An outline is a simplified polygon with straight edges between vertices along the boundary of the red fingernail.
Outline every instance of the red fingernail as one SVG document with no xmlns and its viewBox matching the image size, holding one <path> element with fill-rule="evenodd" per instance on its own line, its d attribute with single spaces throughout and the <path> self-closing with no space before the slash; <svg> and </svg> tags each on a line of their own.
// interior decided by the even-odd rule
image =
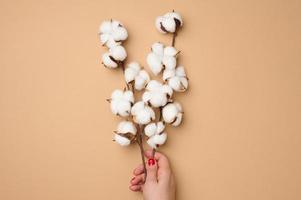
<svg viewBox="0 0 301 200">
<path fill-rule="evenodd" d="M 150 166 L 155 165 L 155 159 L 151 158 L 148 160 L 148 165 Z"/>
</svg>

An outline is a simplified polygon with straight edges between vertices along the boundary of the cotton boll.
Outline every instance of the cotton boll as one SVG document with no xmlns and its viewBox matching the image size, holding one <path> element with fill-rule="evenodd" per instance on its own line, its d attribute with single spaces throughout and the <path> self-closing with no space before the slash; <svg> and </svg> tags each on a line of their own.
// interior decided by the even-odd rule
<svg viewBox="0 0 301 200">
<path fill-rule="evenodd" d="M 124 146 L 128 146 L 130 144 L 130 140 L 128 138 L 121 136 L 117 134 L 114 134 L 114 141 L 118 143 L 119 145 Z"/>
<path fill-rule="evenodd" d="M 167 138 L 167 134 L 165 133 L 163 133 L 159 135 L 154 135 L 147 140 L 148 145 L 154 149 L 156 149 L 159 145 L 163 145 L 166 142 Z"/>
<path fill-rule="evenodd" d="M 160 56 L 160 55 L 163 56 L 164 52 L 164 45 L 162 43 L 158 42 L 157 42 L 153 44 L 151 48 L 154 53 Z"/>
<path fill-rule="evenodd" d="M 125 134 L 129 133 L 133 135 L 136 135 L 137 130 L 134 124 L 132 123 L 134 122 L 128 121 L 123 121 L 118 124 L 117 132 L 121 134 Z"/>
<path fill-rule="evenodd" d="M 166 123 L 172 123 L 175 119 L 178 113 L 178 110 L 176 106 L 172 103 L 168 104 L 162 109 L 162 114 L 163 118 Z"/>
<path fill-rule="evenodd" d="M 163 20 L 162 25 L 164 28 L 166 30 L 171 33 L 175 32 L 176 28 L 176 24 L 173 18 L 165 18 L 165 20 Z"/>
<path fill-rule="evenodd" d="M 167 99 L 166 96 L 161 94 L 157 93 L 157 95 L 154 93 L 149 101 L 152 106 L 156 108 L 161 107 L 161 106 L 166 104 L 167 103 Z"/>
<path fill-rule="evenodd" d="M 183 21 L 182 18 L 179 13 L 175 12 L 170 12 L 166 14 L 165 17 L 170 18 L 172 18 L 177 20 L 181 23 L 178 25 L 182 26 L 183 25 Z"/>
<path fill-rule="evenodd" d="M 134 97 L 132 91 L 126 91 L 116 90 L 112 93 L 110 101 L 111 110 L 113 114 L 122 116 L 123 117 L 129 116 L 131 109 L 132 104 L 134 101 Z"/>
<path fill-rule="evenodd" d="M 135 80 L 135 78 L 139 73 L 141 68 L 139 64 L 137 62 L 133 62 L 129 64 L 125 70 L 125 73 L 124 74 L 126 82 L 128 83 Z"/>
<path fill-rule="evenodd" d="M 176 74 L 174 69 L 165 69 L 163 73 L 163 80 L 165 81 L 172 77 L 176 76 L 174 75 Z"/>
<path fill-rule="evenodd" d="M 167 138 L 167 134 L 165 133 L 161 133 L 163 134 L 159 134 L 154 136 L 154 142 L 158 145 L 160 145 L 164 144 Z"/>
<path fill-rule="evenodd" d="M 168 46 L 164 48 L 164 55 L 168 56 L 172 56 L 173 57 L 177 55 L 178 54 L 178 50 L 177 52 L 176 48 L 169 46 Z"/>
<path fill-rule="evenodd" d="M 133 107 L 132 108 L 131 112 L 134 117 L 134 121 L 139 124 L 147 124 L 151 121 L 155 119 L 155 114 L 153 110 L 153 109 L 146 105 L 143 101 L 138 101 L 140 102 L 135 103 Z"/>
<path fill-rule="evenodd" d="M 165 15 L 157 17 L 156 20 L 155 24 L 157 29 L 162 33 L 173 33 L 177 31 L 183 24 L 183 21 L 179 13 L 177 13 L 173 11 L 173 12 L 166 13 Z"/>
<path fill-rule="evenodd" d="M 153 149 L 156 149 L 157 148 L 157 144 L 155 142 L 153 137 L 151 137 L 147 140 L 147 144 Z"/>
<path fill-rule="evenodd" d="M 127 31 L 119 21 L 115 20 L 113 20 L 107 21 L 109 20 L 105 21 L 100 25 L 99 31 L 100 39 L 102 45 L 106 45 L 108 48 L 112 48 L 121 44 L 121 42 L 127 39 L 128 35 Z"/>
<path fill-rule="evenodd" d="M 168 84 L 173 90 L 177 91 L 181 91 L 182 85 L 181 87 L 181 82 L 180 78 L 175 76 L 176 77 L 170 77 L 172 78 L 168 79 Z"/>
<path fill-rule="evenodd" d="M 128 56 L 127 55 L 125 48 L 122 46 L 119 45 L 115 46 L 111 48 L 110 47 L 110 52 L 112 56 L 115 60 L 121 61 L 126 60 L 124 59 Z"/>
<path fill-rule="evenodd" d="M 145 134 L 149 137 L 150 137 L 156 134 L 162 134 L 165 128 L 165 124 L 164 126 L 163 122 L 159 121 L 161 122 L 153 123 L 151 123 L 146 126 L 144 130 Z"/>
<path fill-rule="evenodd" d="M 124 91 L 123 94 L 123 98 L 127 101 L 132 102 L 130 103 L 134 103 L 134 95 L 132 91 L 128 90 L 126 91 Z"/>
<path fill-rule="evenodd" d="M 161 71 L 163 67 L 161 60 L 162 60 L 161 58 L 154 53 L 149 53 L 147 57 L 147 63 L 149 66 L 152 72 L 156 75 L 158 75 Z"/>
<path fill-rule="evenodd" d="M 163 60 L 162 61 L 162 62 L 166 69 L 174 69 L 176 66 L 176 58 L 171 56 L 164 56 Z"/>
<path fill-rule="evenodd" d="M 120 27 L 115 30 L 114 31 L 112 34 L 113 39 L 116 41 L 122 41 L 127 39 L 128 35 L 127 30 L 125 28 L 121 27 Z"/>
<path fill-rule="evenodd" d="M 129 116 L 131 108 L 131 103 L 127 101 L 123 100 L 112 100 L 111 106 L 112 105 L 114 105 L 115 108 L 115 105 L 117 109 L 117 113 L 115 113 L 113 114 L 119 115 L 123 117 L 125 117 Z M 116 102 L 115 104 L 113 103 Z"/>
<path fill-rule="evenodd" d="M 157 130 L 157 128 L 156 123 L 152 123 L 148 124 L 144 129 L 144 132 L 146 136 L 150 137 L 155 134 L 156 134 Z"/>
<path fill-rule="evenodd" d="M 166 47 L 162 46 L 164 45 L 160 43 L 154 43 L 152 46 L 152 52 L 148 54 L 147 59 L 147 63 L 154 74 L 157 75 L 161 72 L 163 68 L 168 69 L 174 69 L 176 66 L 176 56 L 178 52 L 174 47 L 169 47 L 171 46 Z"/>
<path fill-rule="evenodd" d="M 140 90 L 142 90 L 150 80 L 149 74 L 144 70 L 140 70 L 138 74 L 135 78 L 135 89 Z"/>
<path fill-rule="evenodd" d="M 102 61 L 104 66 L 110 68 L 117 68 L 118 66 L 118 65 L 114 60 L 113 61 L 111 56 L 110 53 L 106 52 L 108 53 L 104 53 L 102 56 Z"/>
<path fill-rule="evenodd" d="M 146 90 L 142 96 L 143 101 L 146 103 L 151 105 L 156 108 L 164 106 L 167 102 L 170 97 L 171 97 L 173 92 L 171 88 L 167 85 L 161 83 L 155 80 L 153 80 L 149 82 L 146 87 Z"/>
<path fill-rule="evenodd" d="M 170 103 L 165 106 L 162 110 L 162 112 L 163 120 L 167 123 L 169 123 L 173 125 L 173 126 L 177 126 L 181 123 L 182 117 L 183 114 L 181 105 L 179 103 L 175 102 L 176 103 Z"/>
<path fill-rule="evenodd" d="M 180 92 L 184 92 L 188 87 L 188 79 L 187 77 L 183 66 L 179 66 L 174 70 L 167 70 L 169 69 L 164 70 L 163 75 L 163 80 L 168 82 L 168 85 L 175 91 Z"/>
</svg>

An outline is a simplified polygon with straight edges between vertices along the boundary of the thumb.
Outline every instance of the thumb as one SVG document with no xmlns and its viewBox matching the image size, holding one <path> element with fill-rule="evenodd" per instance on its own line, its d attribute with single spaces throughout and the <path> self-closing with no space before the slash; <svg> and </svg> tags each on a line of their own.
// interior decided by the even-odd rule
<svg viewBox="0 0 301 200">
<path fill-rule="evenodd" d="M 147 173 L 146 182 L 157 182 L 157 163 L 155 159 L 153 158 L 149 158 L 147 163 L 146 170 L 147 168 Z"/>
</svg>

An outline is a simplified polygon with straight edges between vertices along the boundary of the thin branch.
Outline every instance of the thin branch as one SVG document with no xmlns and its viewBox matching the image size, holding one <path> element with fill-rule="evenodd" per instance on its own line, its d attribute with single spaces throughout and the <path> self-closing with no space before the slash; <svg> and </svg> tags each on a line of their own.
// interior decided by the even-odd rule
<svg viewBox="0 0 301 200">
<path fill-rule="evenodd" d="M 175 46 L 175 42 L 177 34 L 177 30 L 173 33 L 172 42 L 172 46 L 174 47 Z"/>
<path fill-rule="evenodd" d="M 137 142 L 139 146 L 141 155 L 142 162 L 144 170 L 144 180 L 146 180 L 147 175 L 146 164 L 144 154 L 143 142 L 142 137 L 143 137 L 142 134 L 141 127 L 139 126 L 137 134 Z"/>
</svg>

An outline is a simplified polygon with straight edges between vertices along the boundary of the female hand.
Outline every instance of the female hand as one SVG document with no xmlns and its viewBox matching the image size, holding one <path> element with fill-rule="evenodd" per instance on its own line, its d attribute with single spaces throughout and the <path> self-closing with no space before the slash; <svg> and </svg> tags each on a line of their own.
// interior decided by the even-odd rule
<svg viewBox="0 0 301 200">
<path fill-rule="evenodd" d="M 142 192 L 143 194 L 144 200 L 175 200 L 175 182 L 173 174 L 168 161 L 167 157 L 161 153 L 156 152 L 153 159 L 152 156 L 152 152 L 153 151 L 149 150 L 145 152 L 145 156 L 149 159 L 146 165 L 147 172 L 147 176 L 145 181 L 144 178 L 144 170 L 142 164 L 135 168 L 134 173 L 133 171 L 134 176 L 130 182 L 130 189 L 135 192 Z"/>
</svg>

